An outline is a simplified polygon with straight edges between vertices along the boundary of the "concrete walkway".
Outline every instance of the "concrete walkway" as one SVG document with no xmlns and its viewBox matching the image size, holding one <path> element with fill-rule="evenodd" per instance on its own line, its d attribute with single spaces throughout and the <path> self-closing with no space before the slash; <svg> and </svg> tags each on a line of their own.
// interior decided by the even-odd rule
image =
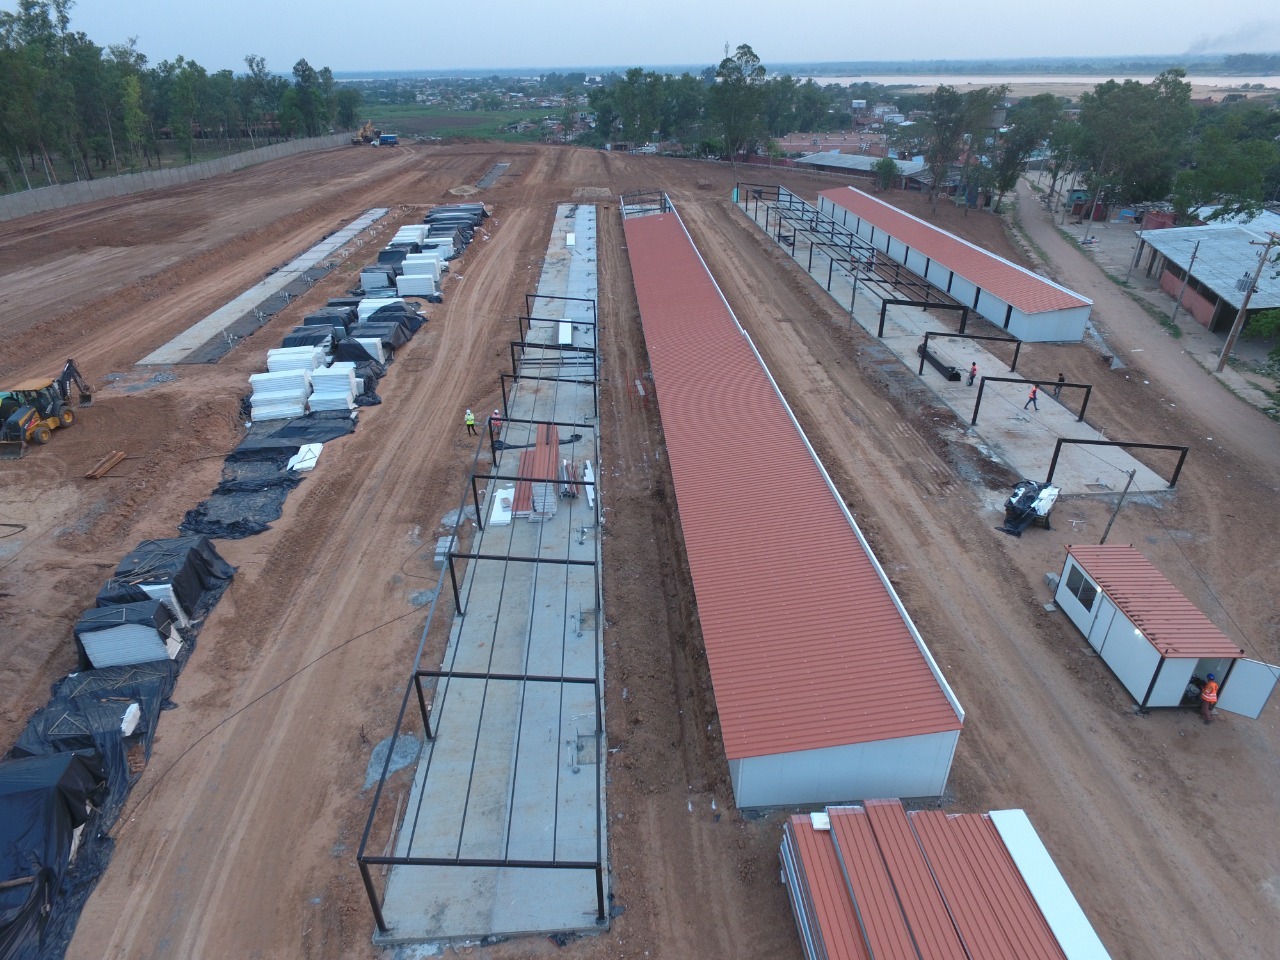
<svg viewBox="0 0 1280 960">
<path fill-rule="evenodd" d="M 374 938 L 380 944 L 457 941 L 535 933 L 598 931 L 608 925 L 597 916 L 608 890 L 604 785 L 603 684 L 597 492 L 580 488 L 576 496 L 555 496 L 554 514 L 538 521 L 502 514 L 501 501 L 514 502 L 515 479 L 495 479 L 482 503 L 486 526 L 469 537 L 459 532 L 460 552 L 494 559 L 457 559 L 462 611 L 454 620 L 440 670 L 481 676 L 440 678 L 429 692 L 433 738 L 423 752 L 393 847 L 397 857 L 469 860 L 473 865 L 396 865 L 388 876 L 382 911 L 391 930 Z M 516 478 L 521 450 L 536 441 L 536 421 L 559 422 L 560 459 L 598 466 L 598 440 L 593 398 L 594 355 L 533 348 L 527 350 L 507 410 L 493 475 Z M 596 299 L 595 207 L 565 204 L 557 212 L 538 290 L 536 314 L 547 319 L 528 330 L 528 342 L 563 343 L 562 318 L 571 325 L 572 346 L 595 348 L 594 310 L 575 298 Z M 555 868 L 550 864 L 586 864 L 587 868 Z M 503 679 L 493 674 L 515 675 L 540 679 Z M 502 865 L 475 865 L 475 861 L 503 861 Z M 451 590 L 447 572 L 441 589 Z"/>
</svg>

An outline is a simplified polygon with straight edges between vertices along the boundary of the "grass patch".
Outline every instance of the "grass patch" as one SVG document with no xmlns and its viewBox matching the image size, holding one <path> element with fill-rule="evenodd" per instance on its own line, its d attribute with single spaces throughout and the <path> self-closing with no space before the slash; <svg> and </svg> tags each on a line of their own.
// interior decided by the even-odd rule
<svg viewBox="0 0 1280 960">
<path fill-rule="evenodd" d="M 543 138 L 543 131 L 539 129 L 524 133 L 509 132 L 503 128 L 522 120 L 537 123 L 555 112 L 547 110 L 514 110 L 492 111 L 448 110 L 435 107 L 407 104 L 379 105 L 368 108 L 368 117 L 376 127 L 388 133 L 395 133 L 403 138 L 416 136 L 453 137 L 468 137 L 515 142 L 537 142 Z"/>
</svg>

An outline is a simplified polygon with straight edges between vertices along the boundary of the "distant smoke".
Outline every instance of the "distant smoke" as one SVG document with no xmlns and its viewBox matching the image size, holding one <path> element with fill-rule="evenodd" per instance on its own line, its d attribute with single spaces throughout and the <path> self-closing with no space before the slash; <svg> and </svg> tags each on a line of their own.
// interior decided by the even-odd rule
<svg viewBox="0 0 1280 960">
<path fill-rule="evenodd" d="M 1276 21 L 1260 19 L 1247 24 L 1232 32 L 1211 36 L 1203 36 L 1192 42 L 1186 51 L 1187 56 L 1200 55 L 1210 53 L 1264 52 L 1277 46 L 1277 40 L 1280 36 L 1280 25 Z"/>
</svg>

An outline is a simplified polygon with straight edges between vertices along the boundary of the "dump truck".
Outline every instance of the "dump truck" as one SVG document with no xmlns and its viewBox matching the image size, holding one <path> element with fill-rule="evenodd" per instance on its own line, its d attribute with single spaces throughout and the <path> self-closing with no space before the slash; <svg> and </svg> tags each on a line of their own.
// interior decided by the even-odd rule
<svg viewBox="0 0 1280 960">
<path fill-rule="evenodd" d="M 61 374 L 56 378 L 24 381 L 0 391 L 0 444 L 8 456 L 21 456 L 28 444 L 43 445 L 49 441 L 53 430 L 72 425 L 77 417 L 71 406 L 72 387 L 77 387 L 79 406 L 90 406 L 93 398 L 93 388 L 85 381 L 73 360 L 68 359 Z"/>
</svg>

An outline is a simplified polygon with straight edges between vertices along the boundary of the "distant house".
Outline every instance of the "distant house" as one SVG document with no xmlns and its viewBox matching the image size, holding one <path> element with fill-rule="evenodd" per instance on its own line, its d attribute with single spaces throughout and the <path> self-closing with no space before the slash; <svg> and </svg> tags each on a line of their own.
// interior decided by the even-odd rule
<svg viewBox="0 0 1280 960">
<path fill-rule="evenodd" d="M 1280 214 L 1266 210 L 1252 219 L 1211 222 L 1196 226 L 1137 231 L 1139 243 L 1134 262 L 1140 266 L 1145 256 L 1147 277 L 1158 276 L 1161 289 L 1176 299 L 1181 297 L 1182 307 L 1211 332 L 1227 332 L 1238 313 L 1256 268 L 1261 245 L 1271 233 L 1280 233 Z M 1249 315 L 1280 306 L 1280 281 L 1271 270 L 1263 269 L 1249 304 Z"/>
</svg>

